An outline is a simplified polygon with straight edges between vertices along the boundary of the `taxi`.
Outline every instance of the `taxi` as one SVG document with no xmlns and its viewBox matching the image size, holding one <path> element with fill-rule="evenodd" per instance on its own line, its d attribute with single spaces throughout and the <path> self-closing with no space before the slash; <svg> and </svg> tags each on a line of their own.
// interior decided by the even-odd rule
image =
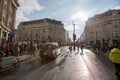
<svg viewBox="0 0 120 80">
<path fill-rule="evenodd" d="M 60 50 L 59 46 L 57 42 L 48 42 L 50 43 L 45 43 L 43 44 L 39 53 L 39 57 L 40 56 L 42 60 L 51 60 L 55 59 L 59 54 L 60 56 Z"/>
</svg>

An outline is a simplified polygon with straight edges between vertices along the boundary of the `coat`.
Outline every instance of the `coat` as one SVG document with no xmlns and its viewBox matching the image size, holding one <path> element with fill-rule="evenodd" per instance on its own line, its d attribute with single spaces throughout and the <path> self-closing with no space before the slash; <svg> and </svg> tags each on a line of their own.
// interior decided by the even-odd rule
<svg viewBox="0 0 120 80">
<path fill-rule="evenodd" d="M 120 65 L 120 50 L 117 48 L 115 48 L 111 50 L 109 55 L 109 59 L 114 63 L 119 63 Z"/>
</svg>

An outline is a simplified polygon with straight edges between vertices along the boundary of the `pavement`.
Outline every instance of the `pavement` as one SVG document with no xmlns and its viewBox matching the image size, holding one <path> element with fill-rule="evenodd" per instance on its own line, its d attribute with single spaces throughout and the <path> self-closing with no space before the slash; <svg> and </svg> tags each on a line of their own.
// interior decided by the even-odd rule
<svg viewBox="0 0 120 80">
<path fill-rule="evenodd" d="M 23 54 L 23 55 L 16 57 L 18 58 L 20 62 L 28 59 L 28 55 L 27 54 Z"/>
<path fill-rule="evenodd" d="M 88 49 L 95 53 L 95 54 L 99 54 L 105 56 L 107 58 L 109 58 L 110 51 L 108 49 L 108 51 L 104 53 L 100 51 L 98 52 L 93 51 L 93 48 L 91 46 L 90 48 L 86 48 Z"/>
<path fill-rule="evenodd" d="M 76 50 L 69 54 L 69 53 L 66 52 L 68 51 L 62 50 L 63 52 L 63 56 L 58 58 L 57 60 L 56 58 L 56 61 L 51 62 L 41 67 L 37 68 L 33 71 L 28 74 L 21 77 L 16 80 L 116 80 L 116 78 L 114 74 L 114 67 L 112 63 L 106 58 L 101 54 L 102 55 L 98 55 L 94 53 L 90 50 L 84 49 L 84 53 L 83 54 L 85 55 L 80 55 L 81 50 L 78 54 L 78 52 Z"/>
<path fill-rule="evenodd" d="M 20 62 L 25 60 L 30 59 L 31 55 L 28 55 L 27 52 L 23 52 L 25 53 L 17 57 L 18 58 Z M 35 52 L 35 57 L 39 55 L 38 52 L 39 54 L 39 50 Z"/>
<path fill-rule="evenodd" d="M 21 63 L 21 61 L 24 61 L 28 59 L 30 59 L 30 54 L 29 56 L 27 51 L 26 50 L 23 54 L 17 57 Z M 37 50 L 36 52 L 36 56 L 40 55 L 39 54 L 39 51 L 41 50 Z M 66 47 L 64 46 L 60 47 L 61 49 Z"/>
<path fill-rule="evenodd" d="M 17 57 L 20 61 L 24 61 L 25 60 L 30 59 L 30 55 L 29 55 L 25 53 L 26 54 L 21 55 Z M 106 57 L 107 58 L 109 58 L 109 51 L 105 52 L 107 53 L 99 53 L 102 55 Z M 40 51 L 36 51 L 36 53 L 37 55 L 35 56 L 38 56 L 38 52 Z M 91 49 L 90 48 L 90 50 L 91 50 Z"/>
<path fill-rule="evenodd" d="M 25 51 L 24 54 L 21 55 L 17 57 L 20 61 L 20 62 L 25 60 L 30 59 L 30 55 L 26 54 L 29 52 Z M 38 50 L 35 52 L 36 56 L 39 56 L 39 51 L 41 50 Z M 64 46 L 60 47 L 61 49 L 66 47 Z M 59 56 L 59 55 L 58 54 L 58 56 Z"/>
</svg>

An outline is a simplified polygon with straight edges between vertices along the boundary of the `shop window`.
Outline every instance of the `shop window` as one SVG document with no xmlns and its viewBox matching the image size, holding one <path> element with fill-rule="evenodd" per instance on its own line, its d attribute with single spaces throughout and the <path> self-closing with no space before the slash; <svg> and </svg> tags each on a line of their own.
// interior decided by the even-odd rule
<svg viewBox="0 0 120 80">
<path fill-rule="evenodd" d="M 5 38 L 6 38 L 6 32 L 2 32 L 2 37 Z"/>
</svg>

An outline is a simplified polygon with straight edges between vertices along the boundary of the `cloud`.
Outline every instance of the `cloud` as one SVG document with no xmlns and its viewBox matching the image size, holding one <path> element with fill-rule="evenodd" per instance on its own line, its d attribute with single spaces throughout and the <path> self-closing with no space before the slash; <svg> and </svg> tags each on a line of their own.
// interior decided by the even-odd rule
<svg viewBox="0 0 120 80">
<path fill-rule="evenodd" d="M 84 1 L 82 0 L 58 0 L 59 5 L 67 4 L 71 4 L 75 2 L 77 2 L 78 3 Z"/>
<path fill-rule="evenodd" d="M 65 29 L 69 31 L 73 32 L 73 25 L 71 24 L 72 25 L 65 26 Z M 81 28 L 77 25 L 75 25 L 75 30 L 78 31 L 76 30 L 81 30 Z"/>
<path fill-rule="evenodd" d="M 37 0 L 19 0 L 20 7 L 18 7 L 17 14 L 16 18 L 17 16 L 17 24 L 22 21 L 30 20 L 26 17 L 26 16 L 33 12 L 34 11 L 39 11 L 43 9 L 44 7 L 39 4 Z"/>
<path fill-rule="evenodd" d="M 70 20 L 71 18 L 72 20 L 76 25 L 75 26 L 75 32 L 78 39 L 82 33 L 83 33 L 85 25 L 85 20 L 86 22 L 88 18 L 94 15 L 93 13 L 97 12 L 96 11 L 96 9 L 94 9 L 88 12 L 88 11 L 77 9 L 75 9 L 70 16 Z M 71 32 L 72 33 L 74 33 L 69 31 L 71 30 L 72 32 L 73 28 L 69 28 L 71 27 L 67 28 L 69 27 L 65 28 L 70 32 L 70 36 L 72 36 Z"/>
<path fill-rule="evenodd" d="M 22 21 L 25 20 L 25 21 L 29 20 L 29 19 L 25 17 L 23 13 L 19 10 L 17 12 L 17 19 L 18 21 Z"/>
<path fill-rule="evenodd" d="M 24 15 L 19 9 L 17 12 L 17 18 L 16 27 L 14 28 L 17 28 L 17 25 L 20 24 L 18 23 L 22 21 L 26 21 L 30 20 L 26 17 Z"/>
<path fill-rule="evenodd" d="M 77 11 L 71 15 L 71 19 L 75 20 L 79 20 L 84 22 L 85 21 L 87 20 L 89 16 L 88 12 L 81 11 Z"/>
<path fill-rule="evenodd" d="M 44 7 L 39 4 L 37 0 L 19 0 L 20 6 L 19 11 L 20 9 L 23 13 L 28 14 L 29 14 L 35 10 L 38 11 L 42 10 Z"/>
<path fill-rule="evenodd" d="M 117 6 L 112 9 L 120 9 L 120 6 Z"/>
<path fill-rule="evenodd" d="M 73 26 L 72 24 L 70 25 L 65 26 L 65 28 L 69 33 L 70 38 L 72 38 L 73 34 L 73 29 L 74 31 Z M 79 38 L 82 30 L 81 26 L 80 28 L 79 25 L 76 24 L 75 27 L 75 33 L 77 37 L 78 38 Z"/>
</svg>

